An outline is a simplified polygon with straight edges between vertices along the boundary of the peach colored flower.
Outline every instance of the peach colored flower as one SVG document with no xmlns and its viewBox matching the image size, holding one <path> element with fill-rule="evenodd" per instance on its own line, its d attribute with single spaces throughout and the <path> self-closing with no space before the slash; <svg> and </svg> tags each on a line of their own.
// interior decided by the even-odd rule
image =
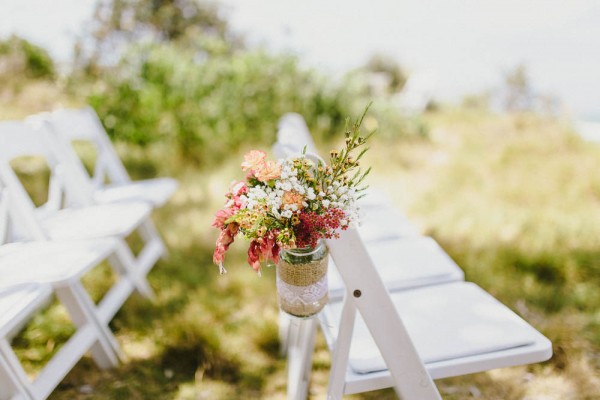
<svg viewBox="0 0 600 400">
<path fill-rule="evenodd" d="M 297 192 L 293 191 L 287 191 L 283 193 L 282 201 L 284 205 L 296 205 L 298 211 L 299 210 L 303 208 L 303 206 L 304 196 Z"/>
<path fill-rule="evenodd" d="M 275 179 L 279 177 L 281 173 L 282 167 L 278 162 L 274 161 L 266 161 L 261 168 L 255 171 L 255 175 L 258 180 L 262 182 L 266 182 L 270 180 Z"/>
<path fill-rule="evenodd" d="M 267 154 L 263 151 L 257 150 L 253 150 L 249 152 L 244 156 L 244 161 L 241 165 L 243 171 L 249 170 L 252 171 L 256 171 L 262 167 L 265 162 Z"/>
</svg>

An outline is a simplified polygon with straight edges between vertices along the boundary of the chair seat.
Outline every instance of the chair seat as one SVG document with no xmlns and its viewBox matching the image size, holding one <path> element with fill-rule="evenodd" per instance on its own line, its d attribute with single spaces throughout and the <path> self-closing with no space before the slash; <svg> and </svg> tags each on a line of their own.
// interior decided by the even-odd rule
<svg viewBox="0 0 600 400">
<path fill-rule="evenodd" d="M 4 287 L 33 281 L 53 283 L 73 279 L 78 279 L 112 253 L 116 245 L 116 240 L 110 239 L 98 239 L 93 241 L 87 240 L 81 240 L 69 242 L 37 242 L 13 243 L 0 246 L 0 286 Z"/>
<path fill-rule="evenodd" d="M 420 236 L 397 239 L 384 240 L 367 244 L 366 248 L 388 290 L 392 291 L 434 284 L 464 280 L 464 273 L 459 267 L 432 238 Z M 330 299 L 343 297 L 344 287 L 343 282 L 332 259 L 330 257 L 330 266 L 328 274 Z"/>
<path fill-rule="evenodd" d="M 547 360 L 552 354 L 550 342 L 526 322 L 509 309 L 473 283 L 457 282 L 421 288 L 391 294 L 392 300 L 401 317 L 417 351 L 434 379 L 497 368 Z M 360 375 L 386 370 L 386 365 L 362 318 L 357 314 L 354 328 L 349 360 L 350 374 Z M 343 303 L 339 301 L 331 304 L 323 315 L 322 326 L 328 337 L 335 339 Z M 499 356 L 504 351 L 505 357 Z"/>
<path fill-rule="evenodd" d="M 365 207 L 362 209 L 361 222 L 357 230 L 365 243 L 373 242 L 393 238 L 400 238 L 420 235 L 419 231 L 408 218 L 396 209 L 390 206 L 382 205 L 378 206 Z"/>
<path fill-rule="evenodd" d="M 41 220 L 41 224 L 48 237 L 54 240 L 68 240 L 88 238 L 99 238 L 111 236 L 122 237 L 128 236 L 133 230 L 149 216 L 151 209 L 150 204 L 139 202 L 124 202 L 80 208 L 63 209 Z"/>
<path fill-rule="evenodd" d="M 153 179 L 141 180 L 125 184 L 109 184 L 95 191 L 94 198 L 96 202 L 101 204 L 125 201 L 142 201 L 150 203 L 155 207 L 161 207 L 167 202 L 177 189 L 179 184 L 175 179 L 169 178 L 157 178 Z"/>
<path fill-rule="evenodd" d="M 32 312 L 46 302 L 50 297 L 52 292 L 50 287 L 45 285 L 31 284 L 26 284 L 0 290 L 0 338 L 7 337 L 14 328 L 21 325 L 25 319 L 29 318 Z"/>
</svg>

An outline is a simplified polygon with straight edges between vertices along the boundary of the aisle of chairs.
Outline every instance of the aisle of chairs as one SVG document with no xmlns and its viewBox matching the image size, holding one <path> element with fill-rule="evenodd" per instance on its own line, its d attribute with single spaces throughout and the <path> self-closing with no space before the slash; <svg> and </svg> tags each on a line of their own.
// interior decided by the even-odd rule
<svg viewBox="0 0 600 400">
<path fill-rule="evenodd" d="M 84 354 L 90 353 L 99 369 L 115 367 L 124 357 L 119 345 L 108 324 L 134 291 L 151 300 L 155 296 L 145 277 L 160 258 L 167 256 L 167 249 L 151 219 L 152 210 L 165 204 L 177 189 L 178 182 L 170 177 L 135 181 L 131 180 L 94 111 L 90 107 L 39 114 L 22 121 L 0 121 L 0 195 L 0 399 L 46 399 Z M 11 346 L 11 340 L 54 297 L 65 307 L 75 331 L 33 379 L 29 378 Z M 19 178 L 15 166 L 33 159 L 43 159 L 50 173 L 47 200 L 41 205 L 37 205 Z M 82 283 L 82 278 L 106 261 L 116 278 L 102 298 L 95 303 Z M 89 175 L 72 144 L 82 140 L 91 142 L 97 152 L 94 173 Z M 135 252 L 126 240 L 136 231 L 143 243 L 141 250 Z"/>
</svg>

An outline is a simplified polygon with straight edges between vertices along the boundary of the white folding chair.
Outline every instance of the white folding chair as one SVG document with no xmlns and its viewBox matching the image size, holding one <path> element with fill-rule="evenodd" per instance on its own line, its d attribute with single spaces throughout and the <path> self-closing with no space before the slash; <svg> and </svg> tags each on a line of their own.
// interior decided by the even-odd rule
<svg viewBox="0 0 600 400">
<path fill-rule="evenodd" d="M 437 284 L 460 280 L 464 280 L 464 273 L 432 238 L 422 236 L 410 231 L 408 220 L 402 216 L 391 206 L 381 205 L 371 207 L 362 220 L 368 222 L 359 228 L 360 235 L 367 244 L 368 251 L 374 258 L 375 265 L 382 277 L 387 288 L 392 291 L 427 285 Z M 284 356 L 291 347 L 293 352 L 306 345 L 297 341 L 303 336 L 297 334 L 298 325 L 295 320 L 280 312 L 279 325 L 280 351 Z M 330 266 L 328 275 L 330 300 L 342 297 L 344 292 L 343 282 L 336 270 L 335 265 L 330 259 Z M 288 144 L 277 142 L 274 149 L 278 156 L 285 157 L 298 153 L 292 143 Z M 323 161 L 317 154 L 307 151 L 306 156 L 312 158 L 314 162 Z M 305 135 L 300 135 L 304 141 Z M 373 233 L 369 234 L 372 226 Z"/>
<path fill-rule="evenodd" d="M 116 243 L 108 238 L 103 240 L 68 242 L 32 242 L 7 244 L 0 246 L 0 291 L 7 291 L 33 282 L 52 287 L 56 295 L 68 312 L 76 331 L 37 377 L 30 391 L 36 399 L 45 399 L 88 350 L 98 366 L 103 369 L 117 366 L 121 354 L 120 347 L 107 325 L 114 314 L 114 304 L 122 304 L 132 290 L 132 283 L 126 279 L 120 279 L 103 297 L 98 305 L 94 304 L 80 281 L 84 275 L 112 253 Z M 17 358 L 9 352 L 10 348 L 3 343 L 2 352 L 17 375 L 23 375 Z M 13 311 L 18 309 L 7 300 L 6 307 L 0 314 L 12 315 L 7 310 Z M 24 315 L 15 314 L 11 320 L 15 323 Z"/>
<path fill-rule="evenodd" d="M 61 109 L 44 116 L 49 122 L 52 130 L 68 143 L 69 149 L 63 147 L 63 156 L 71 163 L 71 167 L 78 169 L 92 181 L 92 197 L 96 203 L 108 203 L 117 201 L 130 200 L 146 201 L 157 207 L 164 205 L 178 188 L 178 183 L 175 179 L 167 177 L 132 181 L 113 146 L 102 124 L 94 110 L 90 106 L 80 109 Z M 84 141 L 90 143 L 94 146 L 97 157 L 92 177 L 90 178 L 78 157 L 73 157 L 74 151 L 70 145 L 76 141 Z"/>
<path fill-rule="evenodd" d="M 407 400 L 441 399 L 432 379 L 468 374 L 498 368 L 544 361 L 552 356 L 552 348 L 549 340 L 506 307 L 473 283 L 456 282 L 389 293 L 377 271 L 365 246 L 356 230 L 348 230 L 337 240 L 328 240 L 327 244 L 347 289 L 344 299 L 329 303 L 320 315 L 321 326 L 332 355 L 328 394 L 328 399 L 341 399 L 343 395 L 393 387 L 401 398 Z M 288 399 L 305 399 L 310 373 L 310 356 L 291 359 L 294 375 L 289 376 Z M 316 320 L 301 320 L 300 334 L 304 352 L 312 353 Z"/>
<path fill-rule="evenodd" d="M 45 241 L 43 240 L 64 241 L 112 237 L 117 239 L 116 251 L 109 257 L 112 265 L 125 275 L 132 283 L 136 290 L 146 297 L 153 298 L 153 292 L 146 279 L 147 274 L 166 249 L 158 236 L 149 240 L 140 235 L 144 241 L 144 246 L 136 257 L 124 240 L 148 220 L 151 209 L 149 204 L 142 202 L 128 202 L 62 209 L 54 209 L 61 202 L 51 201 L 37 208 L 12 168 L 11 161 L 21 156 L 43 156 L 51 171 L 50 197 L 58 197 L 57 192 L 65 193 L 66 197 L 75 198 L 83 204 L 89 202 L 74 187 L 84 183 L 68 168 L 64 168 L 53 149 L 53 143 L 43 129 L 35 129 L 25 123 L 16 121 L 0 121 L 0 141 L 11 145 L 0 147 L 0 181 L 7 190 L 9 212 L 23 239 Z M 114 311 L 118 310 L 121 304 L 117 304 Z"/>
<path fill-rule="evenodd" d="M 10 345 L 9 341 L 14 331 L 19 329 L 25 322 L 29 320 L 36 311 L 49 301 L 52 292 L 50 287 L 46 285 L 29 284 L 8 289 L 0 289 L 0 400 L 17 399 L 34 399 L 31 385 Z"/>
</svg>

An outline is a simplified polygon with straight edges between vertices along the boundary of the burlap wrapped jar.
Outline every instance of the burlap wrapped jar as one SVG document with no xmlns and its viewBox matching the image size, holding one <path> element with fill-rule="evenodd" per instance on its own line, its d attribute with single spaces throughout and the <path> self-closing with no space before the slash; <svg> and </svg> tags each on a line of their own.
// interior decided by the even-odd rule
<svg viewBox="0 0 600 400">
<path fill-rule="evenodd" d="M 328 302 L 327 270 L 328 264 L 328 251 L 324 241 L 320 240 L 315 248 L 307 248 L 284 250 L 280 250 L 280 257 L 277 267 L 277 286 L 280 308 L 285 312 L 295 317 L 308 318 L 319 312 Z"/>
</svg>

